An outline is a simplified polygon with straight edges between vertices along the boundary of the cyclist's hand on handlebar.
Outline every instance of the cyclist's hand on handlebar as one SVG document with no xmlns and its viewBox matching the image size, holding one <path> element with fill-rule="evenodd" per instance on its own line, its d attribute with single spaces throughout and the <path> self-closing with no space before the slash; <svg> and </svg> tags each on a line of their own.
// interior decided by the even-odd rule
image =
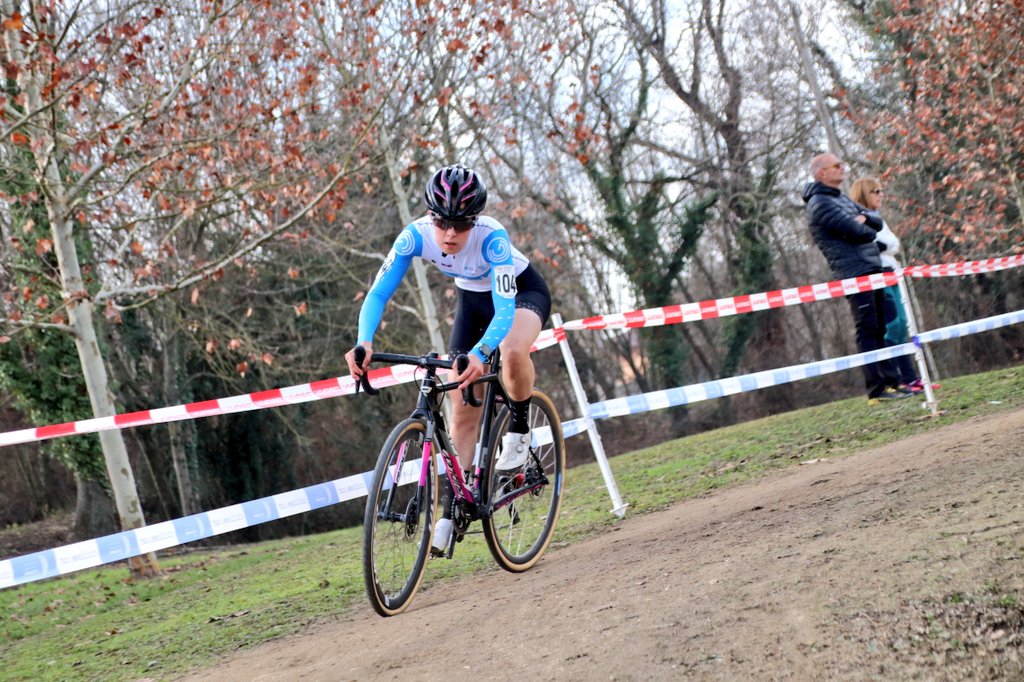
<svg viewBox="0 0 1024 682">
<path fill-rule="evenodd" d="M 467 389 L 474 381 L 484 374 L 484 366 L 481 360 L 474 354 L 467 354 L 468 364 L 465 370 L 455 375 L 453 381 L 459 382 L 459 389 Z"/>
<path fill-rule="evenodd" d="M 364 342 L 361 346 L 366 349 L 365 356 L 361 365 L 356 362 L 356 349 L 354 348 L 347 352 L 344 356 L 352 377 L 358 380 L 366 371 L 371 361 L 372 355 L 372 348 L 371 344 Z"/>
</svg>

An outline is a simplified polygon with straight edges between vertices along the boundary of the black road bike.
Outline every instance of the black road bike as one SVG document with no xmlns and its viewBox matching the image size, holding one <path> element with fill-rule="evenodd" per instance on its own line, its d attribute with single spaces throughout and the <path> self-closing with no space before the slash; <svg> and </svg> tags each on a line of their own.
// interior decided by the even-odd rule
<svg viewBox="0 0 1024 682">
<path fill-rule="evenodd" d="M 443 556 L 451 559 L 457 543 L 462 541 L 474 521 L 480 521 L 488 547 L 498 565 L 511 572 L 527 571 L 539 561 L 550 541 L 560 511 L 565 460 L 561 422 L 551 398 L 534 388 L 529 414 L 532 441 L 527 462 L 513 471 L 496 471 L 496 463 L 501 455 L 502 439 L 510 423 L 507 395 L 500 381 L 500 352 L 495 351 L 490 360 L 490 371 L 474 382 L 484 386 L 484 399 L 476 399 L 472 387 L 463 391 L 462 400 L 484 408 L 472 472 L 464 472 L 456 456 L 441 407 L 446 395 L 459 387 L 438 377 L 438 370 L 465 369 L 467 358 L 442 359 L 435 353 L 419 356 L 373 352 L 370 362 L 419 366 L 423 373 L 418 379 L 419 395 L 415 411 L 393 429 L 381 449 L 368 493 L 364 521 L 363 569 L 367 594 L 374 609 L 382 616 L 396 615 L 407 608 L 420 585 L 430 553 L 440 497 L 439 475 L 443 474 L 451 488 L 453 532 Z M 359 384 L 368 395 L 377 393 L 364 372 Z M 356 362 L 361 365 L 365 357 L 365 349 L 357 347 Z"/>
</svg>

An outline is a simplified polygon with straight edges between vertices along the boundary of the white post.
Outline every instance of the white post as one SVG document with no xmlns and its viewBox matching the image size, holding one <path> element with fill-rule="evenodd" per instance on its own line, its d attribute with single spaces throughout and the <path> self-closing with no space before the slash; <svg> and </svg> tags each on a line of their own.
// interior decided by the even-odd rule
<svg viewBox="0 0 1024 682">
<path fill-rule="evenodd" d="M 915 314 L 915 321 L 919 318 L 923 319 L 923 315 L 921 311 L 921 307 L 911 280 L 904 278 L 903 280 L 906 286 L 906 291 L 910 308 Z M 923 347 L 925 359 L 928 365 L 931 376 L 933 382 L 939 380 L 940 376 L 930 344 Z"/>
<path fill-rule="evenodd" d="M 573 356 L 568 344 L 567 339 L 563 338 L 559 344 L 581 415 L 597 461 L 613 504 L 611 512 L 620 517 L 624 517 L 627 504 L 623 502 L 620 495 L 604 450 L 602 442 L 591 414 L 589 401 L 587 397 L 577 370 Z M 563 323 L 560 314 L 554 313 L 551 317 L 554 327 L 561 327 Z"/>
<path fill-rule="evenodd" d="M 933 417 L 938 415 L 938 409 L 925 356 L 920 343 L 915 342 L 916 347 L 915 358 L 919 374 L 923 382 L 926 399 L 925 405 L 930 411 Z M 913 308 L 910 302 L 906 284 L 901 272 L 898 281 L 900 296 L 900 303 L 903 307 L 906 315 L 909 338 L 914 339 L 918 333 L 918 327 Z"/>
</svg>

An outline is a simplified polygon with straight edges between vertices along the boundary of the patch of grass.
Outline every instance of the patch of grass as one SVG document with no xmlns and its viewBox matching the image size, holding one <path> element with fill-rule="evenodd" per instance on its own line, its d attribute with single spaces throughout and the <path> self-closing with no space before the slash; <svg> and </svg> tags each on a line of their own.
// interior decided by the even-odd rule
<svg viewBox="0 0 1024 682">
<path fill-rule="evenodd" d="M 352 528 L 326 534 L 160 557 L 164 575 L 154 580 L 130 582 L 125 566 L 109 566 L 0 591 L 0 676 L 8 680 L 166 680 L 210 664 L 225 654 L 299 631 L 315 623 L 344 620 L 352 609 L 369 610 L 363 591 L 361 560 L 362 528 Z M 971 418 L 1024 406 L 1024 368 L 1014 368 L 944 381 L 939 395 L 944 414 L 932 420 L 914 399 L 872 408 L 860 397 L 779 415 L 665 443 L 614 458 L 611 463 L 618 486 L 631 514 L 653 512 L 685 499 L 808 460 L 837 457 Z M 584 539 L 621 522 L 608 512 L 612 506 L 597 465 L 574 467 L 567 476 L 563 509 L 552 550 Z M 480 535 L 471 535 L 458 546 L 454 561 L 431 561 L 422 590 L 458 576 L 497 570 Z M 1016 606 L 1016 595 L 1004 595 L 1005 607 Z"/>
<path fill-rule="evenodd" d="M 1004 594 L 995 599 L 993 603 L 995 607 L 1004 608 L 1015 608 L 1020 604 L 1016 594 Z"/>
</svg>

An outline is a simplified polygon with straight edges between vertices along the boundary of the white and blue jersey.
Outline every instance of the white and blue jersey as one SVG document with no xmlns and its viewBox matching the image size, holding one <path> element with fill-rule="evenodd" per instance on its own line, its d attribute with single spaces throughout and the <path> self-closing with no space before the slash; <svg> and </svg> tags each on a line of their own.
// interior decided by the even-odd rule
<svg viewBox="0 0 1024 682">
<path fill-rule="evenodd" d="M 529 265 L 528 259 L 512 245 L 506 230 L 496 219 L 481 215 L 471 230 L 465 247 L 457 254 L 444 254 L 434 239 L 434 228 L 430 216 L 424 216 L 405 227 L 396 239 L 377 275 L 361 309 L 358 327 L 358 343 L 371 342 L 382 317 L 385 306 L 399 286 L 415 256 L 435 264 L 440 271 L 454 279 L 456 286 L 466 291 L 491 292 L 495 313 L 483 336 L 471 350 L 484 362 L 487 358 L 481 347 L 496 348 L 511 328 L 515 311 L 516 279 Z"/>
</svg>

